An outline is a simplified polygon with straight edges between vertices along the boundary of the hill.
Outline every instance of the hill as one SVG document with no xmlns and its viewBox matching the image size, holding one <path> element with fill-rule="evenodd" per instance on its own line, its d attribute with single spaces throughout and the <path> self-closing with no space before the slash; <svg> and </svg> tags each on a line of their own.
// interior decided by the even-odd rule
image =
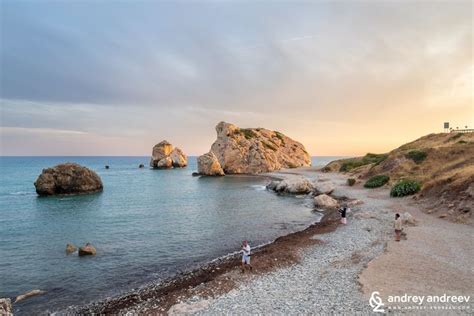
<svg viewBox="0 0 474 316">
<path fill-rule="evenodd" d="M 392 186 L 401 180 L 406 179 L 415 180 L 421 184 L 421 190 L 415 197 L 425 204 L 429 212 L 454 221 L 465 222 L 471 222 L 471 215 L 474 209 L 474 133 L 443 133 L 427 135 L 384 154 L 368 154 L 362 157 L 344 159 L 331 162 L 322 169 L 327 172 L 343 172 L 364 183 L 370 178 L 380 175 L 385 175 L 389 177 L 388 185 Z"/>
</svg>

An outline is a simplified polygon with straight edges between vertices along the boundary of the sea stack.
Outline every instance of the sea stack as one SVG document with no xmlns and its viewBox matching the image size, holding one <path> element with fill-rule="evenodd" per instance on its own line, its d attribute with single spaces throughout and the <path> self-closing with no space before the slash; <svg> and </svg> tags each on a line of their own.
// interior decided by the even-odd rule
<svg viewBox="0 0 474 316">
<path fill-rule="evenodd" d="M 153 147 L 151 160 L 150 161 L 150 165 L 152 168 L 159 169 L 178 168 L 182 168 L 187 166 L 187 157 L 181 149 L 177 148 L 173 148 L 173 145 L 168 142 L 169 141 L 164 140 Z"/>
<path fill-rule="evenodd" d="M 198 170 L 201 175 L 221 175 L 215 170 L 222 169 L 223 174 L 255 174 L 277 170 L 284 168 L 293 168 L 307 166 L 311 166 L 311 160 L 303 145 L 279 132 L 261 128 L 240 128 L 235 125 L 221 121 L 216 127 L 217 135 L 217 140 L 212 144 L 210 152 L 203 155 L 198 158 Z M 213 173 L 208 173 L 209 165 L 213 166 Z M 220 168 L 216 165 L 212 156 L 214 155 Z"/>
<path fill-rule="evenodd" d="M 75 163 L 63 163 L 50 168 L 44 169 L 34 184 L 38 195 L 42 196 L 61 195 L 86 194 L 99 192 L 103 190 L 103 185 L 101 179 L 94 171 Z"/>
</svg>

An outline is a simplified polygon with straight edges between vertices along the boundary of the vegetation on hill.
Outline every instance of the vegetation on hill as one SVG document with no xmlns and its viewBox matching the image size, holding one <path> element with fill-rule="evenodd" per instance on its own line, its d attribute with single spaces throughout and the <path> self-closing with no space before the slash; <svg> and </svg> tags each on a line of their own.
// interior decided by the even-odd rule
<svg viewBox="0 0 474 316">
<path fill-rule="evenodd" d="M 386 184 L 390 179 L 390 177 L 386 175 L 378 175 L 371 177 L 364 185 L 365 188 L 375 188 L 380 187 Z"/>
</svg>

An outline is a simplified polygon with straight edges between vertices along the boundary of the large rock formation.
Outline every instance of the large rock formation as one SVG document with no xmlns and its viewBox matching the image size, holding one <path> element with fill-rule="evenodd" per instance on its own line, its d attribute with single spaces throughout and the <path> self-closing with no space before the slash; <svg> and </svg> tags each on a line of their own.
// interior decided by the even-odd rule
<svg viewBox="0 0 474 316">
<path fill-rule="evenodd" d="M 101 179 L 94 171 L 75 163 L 64 163 L 51 168 L 44 169 L 34 184 L 37 192 L 40 196 L 57 195 L 82 194 L 98 192 L 103 191 L 103 185 Z"/>
<path fill-rule="evenodd" d="M 311 160 L 303 145 L 280 133 L 262 128 L 252 128 L 242 129 L 232 124 L 224 122 L 220 122 L 216 127 L 217 135 L 217 140 L 212 144 L 210 152 L 216 156 L 218 162 L 224 173 L 229 174 L 239 174 L 243 173 L 250 174 L 268 172 L 284 168 L 293 168 L 311 165 Z M 199 159 L 198 161 L 198 170 L 199 168 Z"/>
<path fill-rule="evenodd" d="M 164 140 L 153 147 L 151 160 L 150 162 L 150 166 L 157 169 L 178 168 L 182 168 L 187 166 L 187 157 L 180 148 L 173 148 L 173 145 L 168 142 Z"/>
<path fill-rule="evenodd" d="M 198 157 L 197 161 L 198 165 L 198 174 L 204 175 L 217 176 L 223 176 L 224 172 L 215 154 L 211 151 L 207 153 Z"/>
</svg>

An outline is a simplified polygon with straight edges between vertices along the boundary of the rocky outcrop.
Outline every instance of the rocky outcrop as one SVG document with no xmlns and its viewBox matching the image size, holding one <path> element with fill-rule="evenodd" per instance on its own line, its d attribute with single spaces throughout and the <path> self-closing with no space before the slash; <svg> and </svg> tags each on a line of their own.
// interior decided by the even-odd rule
<svg viewBox="0 0 474 316">
<path fill-rule="evenodd" d="M 4 316 L 2 315 L 8 316 L 13 315 L 13 312 L 11 300 L 10 298 L 0 298 L 0 315 Z"/>
<path fill-rule="evenodd" d="M 207 153 L 198 157 L 197 161 L 198 167 L 198 174 L 202 175 L 217 176 L 223 176 L 224 172 L 217 158 L 214 153 L 211 151 Z"/>
<path fill-rule="evenodd" d="M 175 168 L 182 168 L 187 166 L 187 157 L 180 148 L 174 148 L 172 144 L 164 140 L 153 147 L 151 160 L 150 161 L 150 167 L 157 169 L 166 169 L 174 167 Z"/>
<path fill-rule="evenodd" d="M 316 207 L 328 208 L 333 209 L 338 207 L 338 201 L 331 197 L 325 194 L 323 194 L 316 196 L 314 199 L 314 203 Z"/>
<path fill-rule="evenodd" d="M 293 177 L 280 181 L 272 181 L 266 188 L 278 192 L 282 192 L 292 194 L 306 194 L 312 192 L 313 186 L 311 182 L 307 178 L 301 177 Z"/>
<path fill-rule="evenodd" d="M 74 245 L 69 243 L 66 246 L 66 254 L 68 254 L 68 255 L 76 251 L 77 249 L 78 248 Z"/>
<path fill-rule="evenodd" d="M 46 292 L 38 289 L 34 289 L 36 290 L 32 290 L 16 297 L 15 302 L 16 303 L 17 303 L 30 297 L 44 294 Z"/>
<path fill-rule="evenodd" d="M 93 193 L 103 191 L 103 185 L 101 179 L 94 171 L 75 163 L 64 163 L 51 168 L 44 169 L 34 184 L 36 189 L 37 194 L 42 196 L 59 195 L 80 194 Z"/>
<path fill-rule="evenodd" d="M 322 182 L 316 181 L 313 183 L 314 191 L 314 195 L 326 194 L 327 195 L 331 194 L 335 189 L 335 185 L 333 183 L 329 182 Z"/>
<path fill-rule="evenodd" d="M 95 248 L 92 244 L 88 243 L 86 243 L 86 245 L 82 247 L 79 248 L 78 253 L 79 256 L 94 255 L 96 254 L 96 250 Z"/>
<path fill-rule="evenodd" d="M 224 122 L 220 122 L 216 127 L 217 135 L 217 140 L 211 145 L 211 152 L 216 156 L 220 166 L 225 174 L 242 174 L 240 173 L 252 174 L 268 172 L 285 168 L 293 168 L 311 165 L 311 160 L 303 145 L 280 133 L 262 128 L 252 128 L 242 129 L 232 124 Z"/>
</svg>

